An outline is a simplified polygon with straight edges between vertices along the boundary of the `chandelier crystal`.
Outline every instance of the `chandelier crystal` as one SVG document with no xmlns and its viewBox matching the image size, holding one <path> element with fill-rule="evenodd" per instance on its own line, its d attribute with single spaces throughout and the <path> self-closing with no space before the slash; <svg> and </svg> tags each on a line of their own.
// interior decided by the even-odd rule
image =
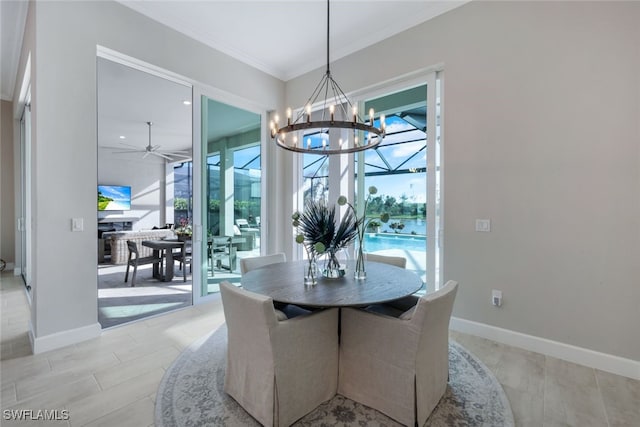
<svg viewBox="0 0 640 427">
<path fill-rule="evenodd" d="M 291 107 L 286 110 L 286 125 L 280 126 L 277 113 L 270 123 L 271 136 L 279 147 L 296 152 L 326 155 L 352 153 L 376 147 L 381 142 L 385 135 L 385 118 L 382 114 L 379 119 L 379 127 L 374 126 L 375 121 L 373 108 L 369 110 L 367 122 L 358 114 L 357 105 L 352 104 L 331 74 L 329 56 L 329 29 L 330 13 L 329 0 L 327 0 L 327 64 L 325 73 L 302 109 L 300 109 L 293 121 Z M 314 107 L 320 109 L 318 120 L 312 120 L 312 111 Z M 312 140 L 311 135 L 320 135 L 321 142 Z"/>
</svg>

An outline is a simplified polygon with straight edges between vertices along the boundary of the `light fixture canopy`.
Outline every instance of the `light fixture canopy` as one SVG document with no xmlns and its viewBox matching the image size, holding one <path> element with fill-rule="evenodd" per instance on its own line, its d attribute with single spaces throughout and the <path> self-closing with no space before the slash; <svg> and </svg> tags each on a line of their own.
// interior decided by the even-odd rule
<svg viewBox="0 0 640 427">
<path fill-rule="evenodd" d="M 357 106 L 353 105 L 333 77 L 330 70 L 329 52 L 330 6 L 327 0 L 327 64 L 325 73 L 306 103 L 304 108 L 299 111 L 295 120 L 292 120 L 292 109 L 288 108 L 286 114 L 286 125 L 280 127 L 277 113 L 270 124 L 271 136 L 278 146 L 293 152 L 326 155 L 351 153 L 377 147 L 385 136 L 384 114 L 379 117 L 379 127 L 374 127 L 374 111 L 370 108 L 368 121 L 363 120 L 358 113 Z M 322 141 L 322 145 L 313 146 L 309 134 L 322 134 L 327 136 Z M 312 121 L 312 107 L 321 107 L 321 119 Z M 330 132 L 333 128 L 339 132 Z M 307 140 L 304 140 L 306 134 Z"/>
</svg>

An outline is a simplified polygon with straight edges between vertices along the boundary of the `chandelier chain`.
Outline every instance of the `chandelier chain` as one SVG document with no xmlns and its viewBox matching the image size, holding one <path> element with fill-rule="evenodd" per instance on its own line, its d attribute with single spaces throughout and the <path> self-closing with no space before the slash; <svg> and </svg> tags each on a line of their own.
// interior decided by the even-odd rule
<svg viewBox="0 0 640 427">
<path fill-rule="evenodd" d="M 292 113 L 291 108 L 287 109 L 286 126 L 279 127 L 277 114 L 270 123 L 271 135 L 279 147 L 295 152 L 325 155 L 351 153 L 377 147 L 385 136 L 385 129 L 384 116 L 380 116 L 379 127 L 374 127 L 374 113 L 372 108 L 369 112 L 369 122 L 365 121 L 331 74 L 330 65 L 330 0 L 327 0 L 326 71 L 303 107 L 297 111 L 295 120 L 291 120 Z M 315 121 L 310 118 L 313 107 L 320 108 L 320 121 Z M 322 94 L 325 98 L 319 103 L 318 99 Z M 331 128 L 341 132 L 330 132 Z M 316 142 L 312 144 L 312 135 Z M 306 147 L 303 138 L 307 138 Z"/>
</svg>

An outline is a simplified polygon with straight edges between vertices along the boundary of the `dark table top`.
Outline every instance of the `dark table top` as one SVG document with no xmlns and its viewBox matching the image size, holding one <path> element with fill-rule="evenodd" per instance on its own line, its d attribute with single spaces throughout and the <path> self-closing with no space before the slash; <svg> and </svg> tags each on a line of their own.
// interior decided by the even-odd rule
<svg viewBox="0 0 640 427">
<path fill-rule="evenodd" d="M 184 241 L 180 241 L 176 239 L 167 239 L 165 240 L 148 240 L 142 241 L 142 245 L 150 248 L 159 250 L 164 249 L 179 248 L 183 246 L 185 242 Z"/>
<path fill-rule="evenodd" d="M 303 274 L 307 261 L 297 261 L 272 264 L 247 272 L 241 279 L 242 286 L 247 290 L 272 297 L 275 301 L 315 307 L 332 307 L 363 306 L 395 300 L 409 295 L 419 290 L 422 286 L 422 282 L 419 276 L 413 272 L 394 266 L 376 262 L 366 261 L 366 267 L 367 278 L 363 280 L 353 279 L 355 262 L 349 261 L 345 277 L 337 279 L 324 278 L 319 272 L 317 285 L 311 286 L 305 286 L 303 282 Z M 319 264 L 319 271 L 323 267 Z"/>
</svg>

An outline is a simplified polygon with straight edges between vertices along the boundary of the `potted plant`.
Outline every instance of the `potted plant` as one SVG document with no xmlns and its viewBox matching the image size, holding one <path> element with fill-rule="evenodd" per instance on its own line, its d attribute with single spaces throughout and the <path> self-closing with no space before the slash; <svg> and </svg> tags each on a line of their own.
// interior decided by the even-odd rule
<svg viewBox="0 0 640 427">
<path fill-rule="evenodd" d="M 379 233 L 382 224 L 379 220 L 374 219 L 372 220 L 371 220 L 367 223 L 366 232 L 371 233 Z"/>
<path fill-rule="evenodd" d="M 306 204 L 303 212 L 295 212 L 293 218 L 293 225 L 298 228 L 308 253 L 316 255 L 326 255 L 325 265 L 322 271 L 323 277 L 336 278 L 344 276 L 345 272 L 337 258 L 337 252 L 350 244 L 356 237 L 358 232 L 356 224 L 356 218 L 354 212 L 350 209 L 338 223 L 336 216 L 336 206 L 329 207 L 323 200 L 318 201 L 311 201 Z M 319 249 L 325 250 L 318 254 Z"/>
<path fill-rule="evenodd" d="M 179 240 L 188 240 L 192 238 L 193 231 L 191 223 L 188 218 L 183 217 L 180 219 L 179 226 L 174 231 L 177 236 Z"/>
</svg>

